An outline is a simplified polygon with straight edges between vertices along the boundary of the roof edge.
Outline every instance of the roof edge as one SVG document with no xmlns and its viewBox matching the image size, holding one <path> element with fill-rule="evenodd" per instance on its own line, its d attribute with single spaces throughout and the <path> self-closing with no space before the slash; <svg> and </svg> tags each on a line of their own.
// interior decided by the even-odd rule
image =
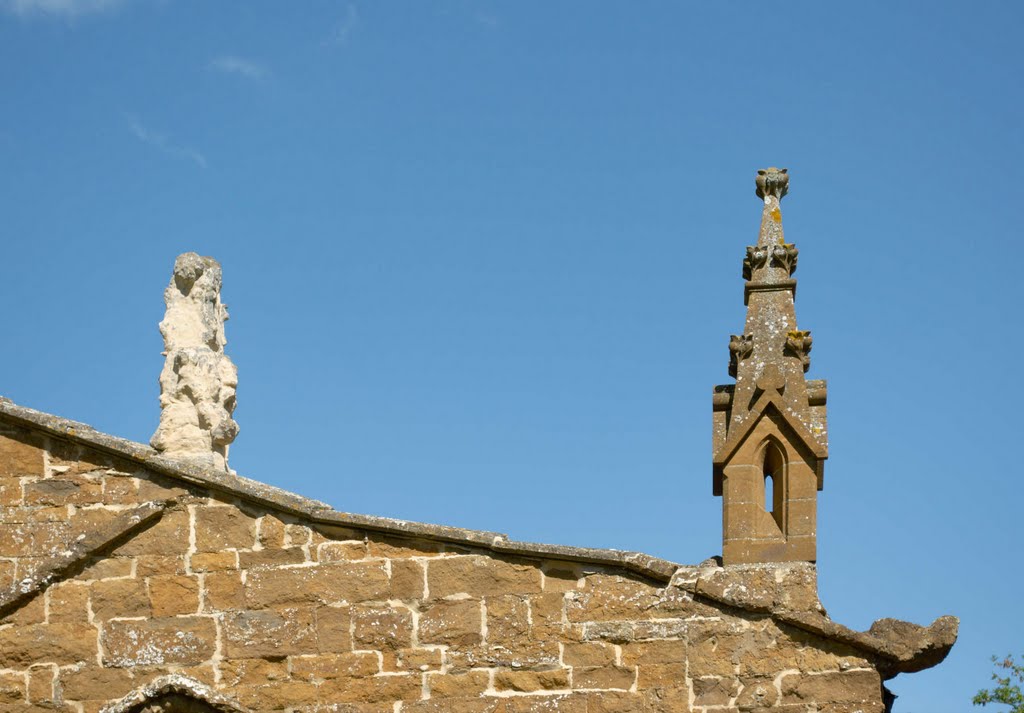
<svg viewBox="0 0 1024 713">
<path fill-rule="evenodd" d="M 927 628 L 893 620 L 881 620 L 867 632 L 855 632 L 830 620 L 818 602 L 815 583 L 813 601 L 795 602 L 737 595 L 748 589 L 709 585 L 719 575 L 744 578 L 742 572 L 772 569 L 770 580 L 778 583 L 774 569 L 814 572 L 814 564 L 795 563 L 719 566 L 713 564 L 683 565 L 638 552 L 536 543 L 511 540 L 505 534 L 335 511 L 328 504 L 255 481 L 160 455 L 151 447 L 94 430 L 91 426 L 14 404 L 11 400 L 0 395 L 0 417 L 64 440 L 76 442 L 139 464 L 159 474 L 281 512 L 305 518 L 317 524 L 343 526 L 397 535 L 472 546 L 500 554 L 555 559 L 622 569 L 668 585 L 677 586 L 706 601 L 764 615 L 829 639 L 847 643 L 885 662 L 887 677 L 932 666 L 946 656 L 956 639 L 958 619 L 944 616 Z M 160 510 L 165 504 L 153 504 Z"/>
<path fill-rule="evenodd" d="M 281 512 L 307 519 L 318 524 L 350 527 L 397 535 L 478 547 L 502 554 L 550 558 L 620 568 L 662 582 L 668 582 L 682 565 L 639 552 L 516 541 L 501 533 L 336 511 L 328 504 L 250 479 L 164 456 L 149 446 L 100 432 L 86 424 L 18 405 L 6 397 L 0 396 L 0 416 L 23 426 L 36 429 L 54 437 L 79 443 L 134 462 L 162 475 Z"/>
</svg>

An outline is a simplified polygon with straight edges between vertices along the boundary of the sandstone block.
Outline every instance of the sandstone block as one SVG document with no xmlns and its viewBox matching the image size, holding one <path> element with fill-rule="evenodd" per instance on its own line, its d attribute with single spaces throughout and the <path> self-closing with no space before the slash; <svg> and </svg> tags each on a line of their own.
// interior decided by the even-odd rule
<svg viewBox="0 0 1024 713">
<path fill-rule="evenodd" d="M 26 432 L 8 432 L 0 436 L 0 477 L 43 476 L 43 451 L 38 437 Z"/>
<path fill-rule="evenodd" d="M 376 606 L 368 607 L 358 606 L 351 609 L 353 644 L 354 649 L 370 649 L 383 651 L 409 647 L 412 641 L 413 625 L 412 613 L 408 610 L 391 608 L 386 606 Z"/>
<path fill-rule="evenodd" d="M 796 704 L 814 702 L 839 704 L 869 702 L 879 702 L 881 695 L 881 680 L 879 674 L 873 670 L 854 671 L 814 674 L 793 674 L 783 677 L 781 685 L 783 704 Z"/>
<path fill-rule="evenodd" d="M 518 696 L 505 699 L 495 710 L 501 713 L 544 713 L 548 711 L 555 710 L 561 713 L 584 713 L 587 709 L 587 696 L 583 694 L 560 694 L 556 695 L 540 695 Z"/>
<path fill-rule="evenodd" d="M 231 612 L 224 614 L 221 620 L 225 655 L 232 658 L 273 657 L 317 653 L 317 637 L 312 610 L 307 607 Z"/>
<path fill-rule="evenodd" d="M 559 658 L 559 647 L 557 641 L 541 641 L 527 640 L 510 647 L 502 644 L 465 647 L 453 647 L 448 649 L 446 654 L 449 665 L 454 668 L 525 668 L 537 670 L 553 668 L 561 665 Z"/>
<path fill-rule="evenodd" d="M 329 604 L 342 602 L 351 603 L 389 599 L 390 589 L 388 575 L 383 561 L 321 564 L 307 567 L 288 567 L 251 572 L 247 578 L 246 599 L 251 608 L 260 608 L 269 606 L 311 603 Z"/>
<path fill-rule="evenodd" d="M 475 697 L 482 695 L 489 687 L 490 674 L 488 670 L 478 669 L 449 672 L 445 674 L 427 674 L 426 679 L 432 699 Z"/>
<path fill-rule="evenodd" d="M 0 625 L 12 624 L 16 627 L 21 626 L 28 626 L 45 622 L 46 614 L 45 597 L 36 597 L 27 603 L 16 609 L 0 620 Z"/>
<path fill-rule="evenodd" d="M 636 623 L 631 621 L 607 621 L 605 622 L 588 622 L 583 624 L 581 638 L 585 641 L 605 641 L 610 643 L 623 644 L 636 640 Z"/>
<path fill-rule="evenodd" d="M 177 575 L 182 575 L 186 573 L 185 556 L 157 555 L 141 555 L 135 558 L 136 566 L 136 576 L 143 579 L 154 576 Z"/>
<path fill-rule="evenodd" d="M 138 497 L 140 502 L 150 502 L 160 500 L 181 499 L 190 495 L 190 491 L 186 485 L 167 477 L 147 472 L 135 473 L 139 479 L 138 490 Z"/>
<path fill-rule="evenodd" d="M 283 548 L 285 544 L 285 523 L 281 520 L 273 515 L 268 514 L 260 518 L 258 522 L 259 541 L 262 546 L 268 548 Z"/>
<path fill-rule="evenodd" d="M 148 580 L 150 603 L 153 616 L 158 617 L 197 613 L 199 608 L 199 586 L 198 577 L 192 576 L 178 576 L 173 575 L 153 577 Z"/>
<path fill-rule="evenodd" d="M 808 673 L 822 672 L 870 667 L 870 662 L 849 648 L 841 645 L 818 642 L 816 644 L 797 648 L 795 652 L 795 659 L 797 667 L 803 672 Z"/>
<path fill-rule="evenodd" d="M 438 557 L 444 552 L 444 544 L 439 542 L 390 536 L 377 533 L 370 533 L 367 538 L 368 557 L 379 557 L 397 560 L 416 557 Z"/>
<path fill-rule="evenodd" d="M 694 696 L 694 706 L 726 706 L 737 694 L 739 690 L 738 680 L 731 677 L 703 677 L 693 679 L 692 683 Z"/>
<path fill-rule="evenodd" d="M 0 672 L 0 704 L 8 704 L 23 703 L 27 702 L 27 683 L 25 674 L 10 672 Z"/>
<path fill-rule="evenodd" d="M 58 583 L 49 589 L 49 623 L 75 623 L 86 624 L 88 620 L 88 601 L 90 588 L 88 584 L 75 581 L 68 581 Z"/>
<path fill-rule="evenodd" d="M 367 557 L 367 546 L 365 542 L 361 541 L 346 541 L 344 542 L 329 542 L 321 543 L 317 548 L 317 560 L 321 562 L 335 562 L 359 560 L 363 559 Z"/>
<path fill-rule="evenodd" d="M 248 686 L 244 685 L 235 688 L 234 692 L 240 702 L 251 709 L 269 711 L 299 708 L 309 705 L 315 705 L 318 700 L 318 688 L 309 682 L 285 680 L 263 685 Z"/>
<path fill-rule="evenodd" d="M 238 553 L 231 551 L 196 553 L 191 556 L 190 563 L 192 571 L 198 573 L 213 572 L 236 569 L 238 568 Z"/>
<path fill-rule="evenodd" d="M 614 691 L 601 691 L 582 694 L 587 703 L 587 713 L 631 713 L 642 710 L 646 711 L 650 709 L 643 708 L 643 700 L 639 694 Z"/>
<path fill-rule="evenodd" d="M 68 665 L 83 661 L 95 661 L 97 653 L 97 630 L 90 625 L 71 623 L 38 624 L 0 629 L 0 668 L 22 668 L 32 664 L 49 663 L 60 665 Z"/>
<path fill-rule="evenodd" d="M 480 602 L 473 600 L 441 600 L 433 603 L 421 612 L 419 620 L 418 640 L 422 644 L 440 644 L 458 647 L 468 647 L 479 643 L 482 639 L 482 615 Z"/>
<path fill-rule="evenodd" d="M 313 531 L 307 526 L 303 524 L 293 523 L 285 523 L 285 546 L 308 546 L 311 542 Z"/>
<path fill-rule="evenodd" d="M 61 672 L 59 681 L 64 699 L 78 701 L 96 700 L 105 701 L 122 697 L 131 691 L 136 685 L 132 676 L 125 668 L 103 668 L 92 665 L 77 670 L 69 669 Z"/>
<path fill-rule="evenodd" d="M 195 508 L 195 536 L 197 552 L 218 552 L 229 548 L 240 549 L 251 549 L 256 543 L 256 520 L 235 507 L 229 506 L 203 506 Z"/>
<path fill-rule="evenodd" d="M 23 503 L 22 488 L 22 483 L 20 478 L 12 477 L 0 477 L 0 506 L 7 508 L 21 505 Z"/>
<path fill-rule="evenodd" d="M 267 549 L 238 552 L 239 568 L 249 570 L 273 568 L 285 565 L 299 564 L 306 561 L 305 553 L 301 547 L 291 547 L 282 549 Z"/>
<path fill-rule="evenodd" d="M 644 691 L 643 699 L 643 706 L 638 709 L 653 713 L 691 713 L 689 702 L 689 689 L 684 685 L 668 685 Z M 725 709 L 717 713 L 733 713 L 732 709 Z M 794 711 L 778 711 L 778 713 L 798 713 Z"/>
<path fill-rule="evenodd" d="M 241 574 L 237 571 L 226 571 L 224 572 L 212 572 L 204 576 L 203 602 L 205 611 L 227 611 L 245 609 L 245 593 L 241 578 Z"/>
<path fill-rule="evenodd" d="M 80 480 L 53 478 L 26 483 L 23 488 L 24 504 L 31 506 L 48 506 L 85 505 L 99 503 L 103 500 L 102 483 Z"/>
<path fill-rule="evenodd" d="M 323 681 L 338 678 L 356 678 L 372 676 L 379 672 L 379 660 L 376 654 L 372 652 L 355 652 L 336 654 L 323 654 L 290 657 L 291 675 L 299 680 L 319 683 Z"/>
<path fill-rule="evenodd" d="M 529 605 L 525 597 L 514 595 L 503 595 L 505 596 L 488 597 L 485 602 L 487 622 L 487 642 L 493 644 L 503 644 L 514 645 L 527 639 L 530 634 L 530 616 Z"/>
<path fill-rule="evenodd" d="M 96 580 L 114 578 L 130 577 L 132 572 L 132 558 L 126 557 L 101 557 L 91 559 L 89 564 L 78 577 L 84 580 Z"/>
<path fill-rule="evenodd" d="M 149 598 L 146 589 L 145 580 L 125 578 L 101 580 L 94 582 L 90 588 L 90 596 L 91 606 L 94 616 L 98 619 L 107 619 L 115 617 L 134 617 L 149 616 L 150 612 Z"/>
<path fill-rule="evenodd" d="M 227 658 L 220 663 L 221 677 L 221 685 L 231 688 L 240 685 L 253 685 L 270 683 L 285 680 L 289 678 L 288 663 L 285 659 L 268 660 L 260 658 L 247 658 L 237 659 Z"/>
<path fill-rule="evenodd" d="M 489 557 L 471 555 L 433 559 L 428 562 L 428 588 L 430 597 L 441 598 L 459 594 L 467 594 L 474 597 L 537 593 L 541 592 L 541 574 L 538 567 Z"/>
<path fill-rule="evenodd" d="M 638 611 L 646 611 L 658 605 L 664 591 L 645 582 L 619 575 L 592 574 L 587 576 L 583 588 L 569 592 L 566 599 L 566 613 L 569 621 L 599 621 L 635 619 Z"/>
<path fill-rule="evenodd" d="M 628 690 L 636 680 L 636 669 L 633 668 L 611 665 L 592 667 L 582 666 L 573 668 L 572 675 L 573 687 L 577 689 L 615 689 Z"/>
<path fill-rule="evenodd" d="M 688 630 L 688 621 L 683 619 L 658 619 L 646 621 L 642 620 L 635 622 L 633 629 L 635 641 L 652 640 L 677 639 L 685 637 Z"/>
<path fill-rule="evenodd" d="M 425 580 L 423 565 L 413 560 L 391 560 L 391 594 L 392 598 L 404 601 L 412 601 L 422 599 L 424 594 Z"/>
<path fill-rule="evenodd" d="M 563 658 L 566 665 L 577 667 L 594 667 L 612 665 L 615 661 L 615 649 L 607 644 L 592 642 L 585 643 L 568 643 L 564 645 Z"/>
<path fill-rule="evenodd" d="M 504 669 L 496 672 L 494 678 L 494 686 L 497 691 L 532 692 L 546 690 L 559 690 L 569 688 L 569 674 L 568 669 L 560 668 L 536 671 L 528 670 L 514 670 Z"/>
<path fill-rule="evenodd" d="M 138 481 L 134 477 L 115 475 L 105 475 L 102 481 L 102 502 L 106 504 L 132 504 L 145 502 L 138 497 Z"/>
<path fill-rule="evenodd" d="M 736 707 L 742 711 L 758 710 L 771 707 L 777 703 L 778 695 L 772 678 L 760 678 L 742 679 L 741 684 L 742 688 L 735 702 Z"/>
<path fill-rule="evenodd" d="M 394 650 L 383 651 L 383 670 L 387 672 L 426 672 L 440 669 L 444 664 L 444 651 L 439 648 L 402 648 Z"/>
<path fill-rule="evenodd" d="M 216 648 L 216 625 L 210 617 L 169 617 L 139 620 L 112 620 L 105 625 L 103 631 L 104 664 L 108 666 L 117 667 L 180 665 L 197 665 L 212 657 Z"/>
<path fill-rule="evenodd" d="M 706 621 L 704 622 L 692 622 L 689 628 L 687 646 L 691 677 L 718 676 L 729 676 L 733 674 L 742 652 L 749 643 L 747 636 L 754 633 L 746 632 L 736 623 Z"/>
<path fill-rule="evenodd" d="M 316 626 L 320 652 L 344 652 L 352 650 L 351 631 L 351 611 L 349 606 L 326 606 L 317 608 L 315 612 Z"/>
<path fill-rule="evenodd" d="M 490 698 L 430 698 L 432 699 L 403 703 L 402 713 L 494 713 L 500 708 L 505 711 L 503 700 Z"/>
<path fill-rule="evenodd" d="M 643 664 L 638 667 L 637 680 L 638 689 L 665 688 L 670 688 L 681 685 L 686 679 L 687 672 L 686 663 L 664 663 L 660 664 Z"/>
<path fill-rule="evenodd" d="M 66 523 L 54 521 L 52 522 L 15 523 L 0 524 L 0 557 L 31 557 L 50 552 L 58 551 L 66 547 L 68 528 Z"/>
<path fill-rule="evenodd" d="M 140 533 L 118 548 L 115 553 L 122 556 L 149 555 L 172 556 L 181 555 L 188 546 L 190 525 L 188 512 L 181 510 L 173 510 L 166 513 L 152 526 Z"/>
<path fill-rule="evenodd" d="M 15 563 L 10 560 L 0 560 L 0 589 L 5 591 L 13 587 L 15 576 Z"/>
<path fill-rule="evenodd" d="M 367 536 L 366 532 L 354 527 L 316 523 L 311 526 L 312 533 L 310 541 L 310 544 L 314 549 L 321 544 L 330 541 L 364 541 Z"/>
<path fill-rule="evenodd" d="M 69 475 L 114 469 L 121 472 L 128 472 L 132 466 L 113 455 L 96 451 L 82 444 L 51 438 L 48 444 L 50 466 L 52 471 Z"/>
<path fill-rule="evenodd" d="M 28 693 L 29 701 L 33 703 L 43 703 L 52 704 L 55 699 L 55 688 L 57 668 L 55 665 L 44 665 L 30 667 L 28 678 Z"/>
<path fill-rule="evenodd" d="M 565 594 L 558 592 L 546 592 L 538 595 L 530 595 L 529 600 L 532 621 L 531 628 L 534 637 L 539 638 L 561 637 L 563 633 L 563 616 L 565 604 Z"/>
<path fill-rule="evenodd" d="M 422 688 L 421 676 L 416 674 L 385 674 L 360 678 L 341 678 L 325 681 L 320 688 L 320 699 L 334 703 L 392 703 L 400 701 L 412 701 L 420 699 Z"/>
<path fill-rule="evenodd" d="M 564 592 L 579 588 L 579 581 L 582 576 L 580 569 L 567 563 L 559 563 L 543 569 L 543 590 L 546 592 Z"/>
</svg>

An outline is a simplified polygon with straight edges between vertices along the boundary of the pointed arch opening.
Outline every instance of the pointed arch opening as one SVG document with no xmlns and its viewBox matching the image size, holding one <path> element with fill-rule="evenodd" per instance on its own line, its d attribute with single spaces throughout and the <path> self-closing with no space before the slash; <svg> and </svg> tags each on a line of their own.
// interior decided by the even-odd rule
<svg viewBox="0 0 1024 713">
<path fill-rule="evenodd" d="M 785 512 L 786 458 L 784 449 L 773 439 L 769 439 L 766 443 L 763 450 L 762 469 L 765 495 L 764 504 L 765 511 L 771 514 L 781 532 L 785 533 Z"/>
<path fill-rule="evenodd" d="M 250 713 L 247 709 L 228 697 L 191 678 L 178 674 L 171 674 L 156 679 L 133 691 L 123 698 L 103 707 L 99 713 Z"/>
</svg>

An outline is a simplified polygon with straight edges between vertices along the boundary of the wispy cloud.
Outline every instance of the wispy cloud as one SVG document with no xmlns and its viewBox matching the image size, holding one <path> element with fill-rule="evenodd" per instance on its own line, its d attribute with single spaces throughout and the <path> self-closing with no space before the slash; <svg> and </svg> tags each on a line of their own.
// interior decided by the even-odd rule
<svg viewBox="0 0 1024 713">
<path fill-rule="evenodd" d="M 47 15 L 68 18 L 111 10 L 125 3 L 125 0 L 0 0 L 0 8 L 7 12 L 24 17 L 35 15 Z"/>
<path fill-rule="evenodd" d="M 189 146 L 174 142 L 165 134 L 154 131 L 142 125 L 136 117 L 128 116 L 128 123 L 129 130 L 139 140 L 158 149 L 163 153 L 176 158 L 189 160 L 205 170 L 208 164 L 206 157 L 199 151 Z"/>
<path fill-rule="evenodd" d="M 214 70 L 227 74 L 239 75 L 251 79 L 262 79 L 268 74 L 267 69 L 262 65 L 256 62 L 236 56 L 230 55 L 223 55 L 212 60 L 209 65 Z"/>
<path fill-rule="evenodd" d="M 359 23 L 359 15 L 357 7 L 354 3 L 350 2 L 346 4 L 344 14 L 335 27 L 331 35 L 325 43 L 329 45 L 345 45 L 348 41 L 349 37 Z"/>
<path fill-rule="evenodd" d="M 482 12 L 478 12 L 475 17 L 478 24 L 492 29 L 497 27 L 501 23 L 497 15 L 490 13 Z"/>
</svg>

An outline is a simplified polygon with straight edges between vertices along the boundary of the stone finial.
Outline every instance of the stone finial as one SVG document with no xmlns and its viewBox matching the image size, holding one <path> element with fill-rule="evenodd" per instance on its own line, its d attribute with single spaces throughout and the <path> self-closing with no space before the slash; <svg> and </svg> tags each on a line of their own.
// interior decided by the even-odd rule
<svg viewBox="0 0 1024 713">
<path fill-rule="evenodd" d="M 221 266 L 216 260 L 190 252 L 177 257 L 170 283 L 165 291 L 166 314 L 159 326 L 164 340 L 166 361 L 160 376 L 161 421 L 150 444 L 164 455 L 226 470 L 228 447 L 240 430 L 232 417 L 236 401 L 237 369 L 223 351 L 225 344 L 224 323 L 228 318 L 227 308 L 220 300 L 222 277 Z"/>
<path fill-rule="evenodd" d="M 780 169 L 771 166 L 770 168 L 758 170 L 756 180 L 756 195 L 763 200 L 768 195 L 772 195 L 781 200 L 788 192 L 788 184 L 789 180 L 788 169 L 784 168 Z"/>
</svg>

